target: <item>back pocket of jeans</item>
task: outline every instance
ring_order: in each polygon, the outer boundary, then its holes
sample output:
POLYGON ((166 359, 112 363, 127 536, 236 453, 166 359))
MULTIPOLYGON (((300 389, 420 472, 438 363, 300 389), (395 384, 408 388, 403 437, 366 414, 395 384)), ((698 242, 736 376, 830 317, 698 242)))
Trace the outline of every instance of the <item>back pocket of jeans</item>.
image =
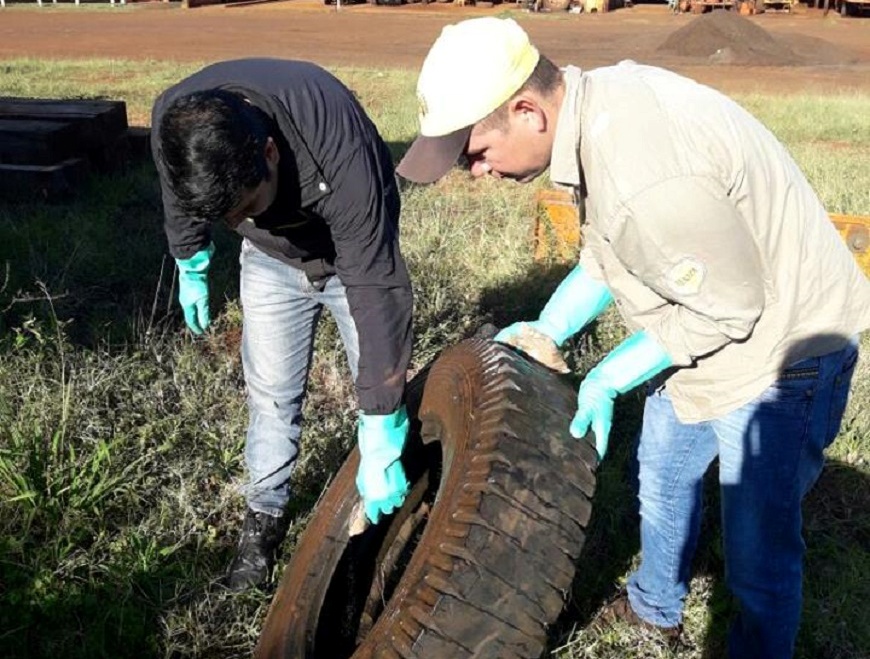
POLYGON ((819 376, 819 365, 809 366, 800 365, 786 370, 780 374, 779 378, 766 389, 760 396, 758 400, 764 403, 805 404, 812 399, 817 389, 819 376))

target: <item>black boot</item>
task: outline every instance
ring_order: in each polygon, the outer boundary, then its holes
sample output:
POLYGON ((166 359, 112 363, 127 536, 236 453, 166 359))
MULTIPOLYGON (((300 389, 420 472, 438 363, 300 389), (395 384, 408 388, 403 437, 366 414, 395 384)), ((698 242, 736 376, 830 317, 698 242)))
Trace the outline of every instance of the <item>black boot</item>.
POLYGON ((226 583, 231 590, 239 591, 252 587, 263 586, 269 577, 275 562, 276 553, 287 532, 287 523, 286 516, 276 517, 248 509, 245 519, 237 551, 227 574, 226 583))

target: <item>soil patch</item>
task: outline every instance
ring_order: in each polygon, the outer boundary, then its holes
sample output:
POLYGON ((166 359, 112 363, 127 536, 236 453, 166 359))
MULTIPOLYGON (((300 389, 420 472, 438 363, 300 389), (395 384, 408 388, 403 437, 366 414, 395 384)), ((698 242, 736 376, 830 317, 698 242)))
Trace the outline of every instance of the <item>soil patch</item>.
POLYGON ((794 66, 804 64, 806 60, 786 44, 777 40, 761 27, 748 19, 730 11, 716 10, 699 16, 690 23, 672 33, 657 50, 661 52, 693 57, 707 57, 713 63, 764 65, 771 66, 794 66))
POLYGON ((866 21, 830 16, 802 4, 794 13, 768 12, 741 20, 770 34, 757 38, 742 32, 718 45, 694 41, 693 35, 674 37, 672 52, 663 45, 670 36, 697 23, 703 33, 708 22, 737 18, 728 11, 701 15, 674 15, 664 2, 644 3, 599 14, 528 13, 518 3, 505 2, 490 9, 448 2, 418 3, 386 7, 368 3, 354 4, 341 0, 341 9, 323 4, 323 0, 289 0, 247 6, 206 6, 190 10, 182 8, 180 2, 130 2, 111 11, 68 3, 10 6, 0 11, 0 63, 7 58, 110 58, 165 61, 202 62, 253 56, 307 59, 326 66, 381 67, 417 70, 443 26, 471 16, 510 15, 517 19, 547 56, 559 65, 574 64, 587 69, 615 64, 625 59, 668 68, 730 94, 738 92, 801 93, 840 93, 855 90, 870 94, 870 49, 866 21), (757 55, 746 64, 747 40, 750 46, 768 44, 757 55), (700 46, 701 55, 681 55, 693 45, 700 46), (728 56, 735 60, 735 66, 727 66, 728 56), (720 47, 729 49, 711 58, 720 47), (793 66, 798 55, 801 66, 793 66))

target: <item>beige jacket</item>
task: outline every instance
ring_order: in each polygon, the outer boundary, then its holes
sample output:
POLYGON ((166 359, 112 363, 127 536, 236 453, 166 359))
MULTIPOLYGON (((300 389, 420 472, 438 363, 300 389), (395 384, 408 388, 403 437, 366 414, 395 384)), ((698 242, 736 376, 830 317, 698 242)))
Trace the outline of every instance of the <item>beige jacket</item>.
POLYGON ((630 330, 644 329, 668 351, 678 369, 666 383, 679 419, 689 424, 722 416, 759 396, 788 364, 841 349, 851 335, 870 327, 870 283, 853 259, 805 177, 780 142, 744 109, 714 90, 662 69, 627 62, 585 73, 571 66, 565 70, 566 93, 558 122, 550 172, 553 182, 574 187, 585 194, 585 243, 579 260, 592 276, 607 283, 630 330))

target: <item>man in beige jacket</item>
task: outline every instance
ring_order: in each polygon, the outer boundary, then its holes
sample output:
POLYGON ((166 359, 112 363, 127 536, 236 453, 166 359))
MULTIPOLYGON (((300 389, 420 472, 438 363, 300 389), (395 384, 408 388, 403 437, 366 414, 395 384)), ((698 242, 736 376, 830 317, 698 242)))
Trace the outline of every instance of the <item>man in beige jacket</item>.
POLYGON ((436 181, 463 157, 473 174, 529 182, 549 168, 553 182, 572 188, 585 208, 584 244, 578 264, 556 290, 536 321, 508 326, 495 339, 510 344, 527 332, 544 334, 558 344, 577 333, 614 300, 631 334, 583 378, 570 433, 581 439, 591 430, 600 457, 606 452, 615 396, 646 382, 648 391, 639 445, 642 563, 629 579, 626 593, 607 608, 608 617, 654 626, 670 637, 678 636, 699 530, 703 474, 719 458, 727 582, 742 607, 729 635, 729 652, 736 659, 791 657, 800 621, 802 572, 801 501, 822 470, 823 452, 838 433, 857 356, 857 333, 870 327, 870 285, 835 231, 814 191, 782 145, 755 119, 723 94, 667 71, 630 62, 586 72, 570 66, 561 70, 539 53, 520 26, 510 19, 480 18, 446 27, 427 55, 418 80, 421 132, 396 171, 418 184, 436 181))

